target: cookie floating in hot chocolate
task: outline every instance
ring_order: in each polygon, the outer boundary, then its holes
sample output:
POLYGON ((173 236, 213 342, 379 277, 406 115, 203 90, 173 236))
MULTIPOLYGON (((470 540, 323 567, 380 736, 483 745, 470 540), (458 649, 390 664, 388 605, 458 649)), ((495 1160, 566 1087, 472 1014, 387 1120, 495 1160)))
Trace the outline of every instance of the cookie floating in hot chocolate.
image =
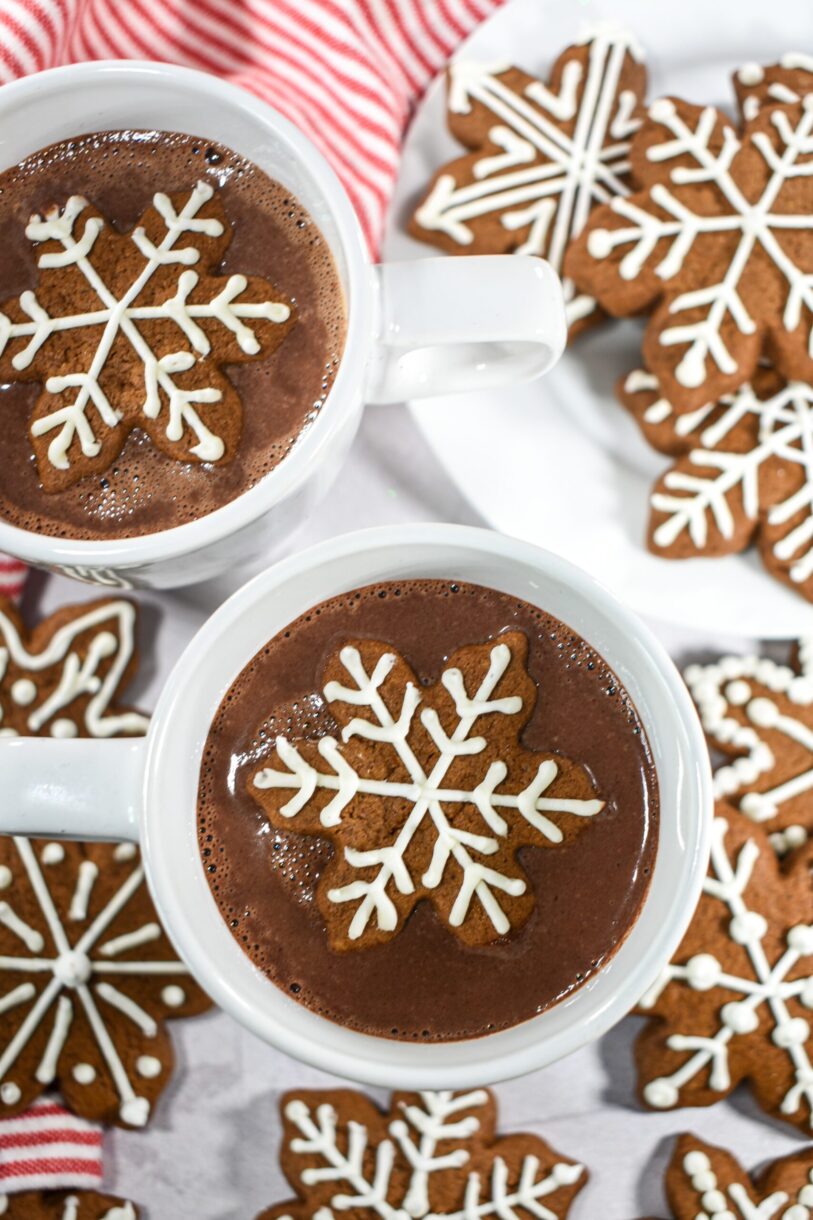
POLYGON ((376 641, 351 642, 328 660, 322 679, 324 701, 341 730, 339 739, 327 735, 314 742, 277 737, 275 755, 252 777, 253 792, 274 826, 327 837, 334 845, 334 856, 317 889, 318 902, 335 949, 379 943, 398 933, 418 901, 429 899, 443 923, 468 944, 489 944, 525 923, 535 902, 516 858, 520 847, 553 845, 572 840, 603 807, 583 769, 568 760, 532 753, 520 746, 519 735, 532 713, 538 692, 525 667, 529 641, 522 632, 509 632, 490 642, 457 650, 433 687, 424 691, 404 658, 376 641))
POLYGON ((567 626, 527 602, 481 586, 438 580, 410 580, 365 587, 316 606, 269 640, 230 687, 212 723, 202 759, 198 805, 201 860, 221 915, 257 968, 298 1001, 344 1026, 378 1036, 438 1041, 474 1037, 517 1024, 552 1006, 603 967, 626 937, 644 902, 657 845, 658 785, 644 731, 628 695, 600 655, 567 626))
POLYGON ((282 461, 318 414, 327 397, 342 355, 346 325, 343 289, 328 244, 299 200, 250 160, 225 146, 177 132, 113 131, 82 135, 47 147, 0 174, 0 407, 4 422, 4 460, 0 474, 0 519, 35 533, 86 540, 136 537, 185 524, 215 511, 254 486, 282 461))

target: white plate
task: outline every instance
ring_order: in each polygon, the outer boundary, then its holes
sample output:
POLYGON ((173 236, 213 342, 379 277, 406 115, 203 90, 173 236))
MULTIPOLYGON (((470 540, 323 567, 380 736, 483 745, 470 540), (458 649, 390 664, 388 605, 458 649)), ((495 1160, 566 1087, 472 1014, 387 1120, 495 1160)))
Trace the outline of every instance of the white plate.
MULTIPOLYGON (((603 324, 580 338, 545 381, 505 393, 491 392, 455 400, 429 400, 411 407, 428 443, 456 485, 492 526, 560 552, 592 573, 642 613, 710 633, 739 633, 766 638, 789 637, 810 629, 813 612, 807 602, 766 575, 754 553, 717 560, 667 561, 649 554, 644 546, 649 486, 667 461, 649 449, 613 395, 615 378, 638 365, 639 322, 603 324)), ((667 9, 648 0, 512 0, 474 33, 457 55, 471 60, 512 62, 545 76, 558 52, 577 37, 585 25, 609 20, 633 30, 645 48, 650 77, 650 98, 669 92, 732 109, 731 73, 746 60, 767 62, 800 45, 811 18, 807 0, 742 0, 736 5, 712 5, 706 0, 685 0, 667 9)), ((403 225, 437 166, 462 151, 446 130, 443 81, 438 79, 428 93, 408 134, 384 246, 385 259, 425 257, 432 249, 406 236, 403 225)))

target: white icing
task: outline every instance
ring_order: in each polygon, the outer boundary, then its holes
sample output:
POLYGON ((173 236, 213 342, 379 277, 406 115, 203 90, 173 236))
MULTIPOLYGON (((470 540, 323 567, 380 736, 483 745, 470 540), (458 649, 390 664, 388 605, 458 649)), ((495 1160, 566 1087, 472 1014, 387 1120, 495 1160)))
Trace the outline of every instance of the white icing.
POLYGON ((44 845, 40 854, 40 860, 44 865, 51 866, 61 863, 65 857, 65 850, 61 843, 57 842, 51 842, 44 845))
POLYGON ((52 737, 60 739, 68 739, 78 736, 78 731, 76 723, 66 718, 58 718, 52 722, 50 729, 50 733, 52 737))
POLYGON ((763 942, 769 927, 763 915, 748 907, 745 896, 760 849, 752 840, 745 841, 732 864, 724 842, 728 828, 725 819, 715 818, 712 829, 711 864, 702 890, 725 906, 730 914, 729 931, 734 941, 745 948, 750 972, 741 976, 726 972, 712 955, 698 955, 684 965, 670 963, 641 1002, 641 1009, 652 1008, 666 988, 678 981, 694 991, 718 987, 743 998, 721 1003, 718 1028, 710 1037, 678 1033, 668 1036, 667 1047, 688 1055, 673 1074, 650 1081, 643 1092, 651 1107, 668 1108, 679 1103, 681 1087, 708 1069, 708 1087, 723 1094, 732 1087, 728 1056, 731 1040, 756 1030, 761 1012, 771 1020, 773 1043, 786 1053, 793 1083, 780 1102, 781 1113, 792 1117, 806 1104, 813 1127, 813 1064, 809 1056, 810 1026, 804 1018, 792 1016, 787 1002, 813 1000, 813 973, 795 978, 799 961, 813 951, 813 926, 803 925, 790 929, 785 938, 786 947, 775 962, 769 961, 763 942), (702 956, 702 968, 696 965, 702 956))
MULTIPOLYGON (((131 1126, 142 1126, 149 1118, 149 1102, 138 1094, 108 1027, 109 1007, 133 1024, 140 1035, 151 1039, 157 1034, 157 1023, 122 987, 132 977, 158 977, 188 973, 180 962, 161 959, 115 961, 116 954, 155 941, 155 924, 147 924, 133 934, 125 933, 105 942, 105 934, 144 883, 143 868, 136 863, 102 909, 89 918, 87 902, 98 872, 83 867, 91 861, 81 861, 77 868, 77 880, 66 921, 61 920, 30 842, 18 837, 12 840, 57 952, 51 957, 38 956, 46 946, 41 934, 20 920, 7 902, 0 909, 0 923, 22 939, 30 956, 0 956, 0 970, 30 977, 0 997, 0 1014, 27 1007, 19 1024, 0 1050, 0 1098, 8 1104, 18 1086, 7 1077, 34 1035, 52 1014, 44 1051, 34 1075, 43 1086, 54 1081, 78 1006, 94 1039, 109 1078, 118 1095, 120 1118, 131 1126), (122 984, 115 987, 112 977, 122 984)), ((70 1070, 77 1083, 90 1084, 96 1077, 96 1068, 80 1062, 70 1070)), ((182 1003, 186 996, 180 988, 165 987, 163 992, 179 991, 182 1003)))
POLYGON ((11 688, 11 697, 13 702, 19 706, 28 706, 37 698, 37 688, 33 681, 29 679, 21 678, 14 682, 11 688))
POLYGON ((136 1070, 140 1076, 146 1079, 153 1079, 160 1075, 162 1068, 161 1061, 156 1057, 147 1055, 143 1055, 138 1058, 136 1062, 136 1070))
POLYGON ((764 78, 764 70, 759 64, 751 62, 743 65, 737 72, 737 76, 740 82, 748 87, 752 87, 761 83, 764 78))
POLYGON ((87 918, 88 906, 99 871, 97 866, 92 860, 84 860, 79 864, 76 886, 68 912, 68 919, 81 922, 87 918))
MULTIPOLYGON (((669 470, 663 478, 664 489, 650 494, 652 508, 665 516, 652 533, 655 546, 668 548, 685 532, 699 551, 707 547, 711 525, 726 539, 734 538, 736 522, 730 501, 741 502, 747 516, 755 521, 762 511, 772 529, 771 551, 786 567, 793 583, 805 583, 813 574, 813 389, 803 382, 788 382, 767 399, 760 398, 749 384, 694 412, 677 415, 668 400, 660 397, 643 412, 647 423, 662 423, 671 418, 676 436, 687 436, 717 415, 700 433, 699 443, 687 457, 698 473, 686 470, 669 470), (767 464, 774 468, 781 462, 793 475, 787 495, 763 507, 761 475, 767 464), (751 449, 725 448, 726 439, 748 415, 757 420, 757 440, 751 449), (801 484, 795 474, 801 468, 801 484), (785 533, 776 530, 787 525, 785 533)), ((641 370, 641 379, 631 372, 624 386, 626 393, 660 392, 659 379, 641 370)))
MULTIPOLYGON (((466 1143, 482 1126, 476 1112, 487 1102, 487 1094, 481 1089, 465 1094, 421 1092, 415 1104, 401 1106, 403 1117, 390 1123, 388 1138, 371 1147, 368 1128, 351 1120, 342 1131, 335 1109, 325 1102, 311 1109, 307 1102, 297 1097, 286 1104, 285 1117, 298 1133, 289 1140, 290 1151, 309 1159, 301 1174, 303 1185, 336 1183, 326 1211, 371 1209, 380 1220, 429 1220, 432 1173, 450 1169, 464 1170, 472 1158, 466 1143), (393 1175, 396 1143, 409 1169, 403 1187, 393 1175), (394 1189, 397 1193, 395 1202, 390 1202, 394 1189)), ((556 1220, 561 1211, 551 1211, 545 1201, 561 1187, 577 1183, 584 1176, 583 1166, 560 1161, 541 1171, 538 1158, 528 1153, 511 1172, 502 1156, 495 1157, 488 1177, 475 1170, 468 1172, 464 1206, 461 1211, 448 1213, 448 1220, 474 1220, 530 1214, 540 1220, 556 1220)))
POLYGON ((345 846, 345 859, 354 867, 377 870, 375 876, 327 891, 331 903, 359 902, 347 931, 351 941, 360 938, 373 918, 381 930, 394 930, 399 922, 396 907, 386 890, 391 882, 400 893, 412 893, 416 887, 405 858, 415 833, 429 819, 435 843, 432 859, 421 880, 428 889, 438 888, 452 859, 460 872, 460 886, 448 918, 452 927, 463 924, 475 896, 496 932, 504 935, 511 926, 495 892, 519 895, 527 888, 520 877, 508 876, 475 860, 474 855, 492 856, 510 829, 500 810, 516 810, 542 837, 555 844, 563 840, 561 828, 547 815, 564 812, 590 818, 604 808, 603 800, 576 800, 543 796, 558 775, 557 763, 545 760, 528 786, 517 794, 496 792, 509 772, 504 761, 493 761, 474 791, 443 787, 444 778, 456 757, 481 753, 487 746, 486 738, 469 736, 480 715, 520 715, 523 701, 517 696, 492 698, 512 659, 509 645, 500 642, 491 649, 488 670, 473 698, 467 693, 460 670, 446 669, 439 679, 454 701, 458 722, 451 736, 447 736, 434 709, 425 708, 418 719, 438 751, 438 757, 427 774, 409 744, 422 695, 412 683, 405 685, 399 717, 394 720, 380 692, 397 659, 393 653, 383 653, 369 675, 356 648, 342 648, 339 658, 353 685, 328 682, 323 694, 328 704, 338 701, 369 709, 372 718, 355 718, 342 729, 343 744, 356 737, 390 745, 409 778, 407 782, 369 778, 356 772, 333 737, 323 737, 317 749, 328 770, 320 771, 305 760, 294 745, 281 736, 276 739, 277 757, 286 770, 264 767, 253 776, 255 788, 291 790, 294 794, 279 810, 284 817, 293 818, 307 805, 317 788, 336 794, 319 814, 323 826, 336 826, 357 794, 370 794, 412 805, 393 843, 362 852, 345 846), (486 836, 456 830, 444 809, 457 804, 475 805, 490 833, 486 836))
MULTIPOLYGON (((785 804, 813 790, 813 643, 813 639, 799 642, 800 673, 766 658, 751 656, 721 658, 716 664, 690 667, 684 675, 708 736, 742 755, 717 769, 714 776, 715 794, 738 804, 741 811, 755 822, 769 821, 781 813, 785 804), (776 763, 774 749, 759 730, 780 734, 793 748, 796 757, 800 746, 805 753, 805 760, 796 774, 762 791, 744 792, 770 773, 776 763), (799 709, 800 716, 782 713, 771 694, 784 696, 799 709)), ((807 834, 802 826, 788 826, 773 843, 781 852, 803 843, 807 834)))
POLYGON ((5 865, 0 865, 0 890, 6 889, 12 884, 12 874, 10 869, 5 865))
POLYGON ((242 351, 253 355, 261 349, 255 334, 243 319, 264 319, 281 324, 291 315, 288 306, 278 302, 247 303, 235 300, 247 287, 245 276, 231 275, 223 289, 208 302, 190 303, 189 298, 199 280, 197 272, 188 269, 179 273, 176 296, 152 305, 135 305, 158 269, 170 264, 187 267, 199 261, 201 252, 193 244, 178 246, 180 238, 199 233, 213 238, 222 234, 224 228, 218 219, 198 217, 201 207, 213 197, 213 187, 199 181, 178 214, 166 194, 154 194, 153 204, 166 225, 166 235, 156 247, 140 226, 130 236, 144 258, 144 267, 118 300, 92 263, 93 247, 105 223, 98 217, 87 218, 81 236, 77 237, 76 227, 88 204, 80 195, 69 198, 61 213, 55 207, 44 216, 33 216, 25 231, 31 242, 58 242, 63 251, 40 254, 38 265, 43 268, 77 267, 97 298, 100 308, 52 318, 30 290, 21 294, 19 304, 30 321, 13 323, 0 313, 0 354, 11 339, 30 337, 28 344, 11 359, 15 369, 24 370, 53 335, 78 329, 99 328, 99 339, 88 370, 46 379, 45 391, 56 396, 76 389, 75 397, 32 423, 33 437, 56 433, 48 448, 48 460, 58 470, 70 467, 69 450, 75 439, 86 457, 96 457, 102 446, 87 413, 91 405, 106 428, 115 429, 122 415, 107 397, 101 383, 109 355, 120 336, 127 340, 143 367, 145 388, 144 415, 156 419, 167 402, 166 436, 178 442, 188 427, 196 439, 189 452, 204 461, 217 461, 224 453, 224 442, 203 423, 194 405, 220 401, 222 394, 216 387, 182 388, 175 384, 174 375, 189 370, 210 351, 209 341, 197 319, 215 320, 233 334, 242 351), (138 321, 164 322, 169 335, 176 326, 193 350, 171 352, 159 358, 141 332, 138 321))
POLYGON ((182 988, 176 985, 168 985, 162 989, 161 997, 163 1002, 167 1007, 174 1008, 180 1008, 185 1002, 186 998, 186 994, 182 988))
MULTIPOLYGON (((150 724, 146 717, 130 712, 112 714, 108 709, 134 653, 135 607, 126 601, 111 601, 88 611, 67 623, 55 632, 45 648, 38 652, 29 652, 23 643, 14 622, 0 609, 0 683, 9 659, 20 668, 36 674, 58 665, 62 667, 58 682, 49 696, 28 714, 27 726, 30 733, 37 733, 58 713, 67 711, 79 698, 88 697, 83 714, 83 728, 92 737, 107 737, 120 734, 144 734, 150 724), (74 649, 78 641, 87 634, 91 636, 85 643, 86 654, 83 661, 74 649), (99 672, 102 662, 110 662, 103 677, 99 672)), ((56 736, 74 736, 76 730, 66 728, 69 721, 58 718, 51 727, 56 736)), ((0 700, 0 722, 4 710, 0 700)))
MULTIPOLYGON (((707 107, 688 123, 669 99, 661 99, 650 106, 650 117, 665 128, 662 139, 646 147, 647 159, 656 163, 677 161, 666 173, 667 181, 650 186, 647 199, 634 203, 618 194, 608 201, 612 209, 629 224, 615 229, 597 228, 589 235, 588 252, 598 260, 607 258, 620 247, 628 247, 617 268, 622 279, 635 280, 657 250, 659 261, 650 267, 666 284, 683 269, 686 258, 708 234, 735 234, 737 244, 720 282, 685 291, 670 301, 669 311, 677 323, 662 329, 659 342, 664 346, 685 345, 685 351, 673 374, 681 385, 691 389, 705 385, 710 365, 729 377, 739 368, 723 337, 729 324, 745 335, 755 334, 757 324, 748 311, 741 289, 742 278, 756 257, 770 260, 788 287, 781 323, 788 332, 796 329, 806 311, 813 311, 813 276, 795 263, 779 238, 784 232, 798 241, 802 234, 813 231, 813 215, 809 212, 794 213, 781 206, 784 188, 809 175, 809 155, 813 146, 813 104, 808 97, 795 117, 779 107, 771 112, 773 136, 764 131, 754 132, 749 145, 762 159, 769 173, 759 200, 751 202, 739 187, 733 164, 742 144, 730 126, 720 126, 716 110, 707 107), (714 184, 718 205, 713 212, 692 210, 691 194, 680 189, 700 183, 714 184)), ((808 348, 813 357, 813 329, 808 328, 808 348)))
MULTIPOLYGON (((449 106, 452 113, 469 113, 473 101, 483 106, 495 117, 488 141, 502 151, 496 154, 483 150, 473 168, 474 183, 457 186, 451 174, 441 174, 416 214, 417 223, 428 231, 441 232, 459 245, 468 246, 475 239, 471 221, 494 214, 508 231, 528 230, 516 253, 543 255, 560 272, 568 242, 583 229, 592 205, 628 191, 630 136, 641 124, 634 114, 637 99, 630 91, 617 88, 627 54, 637 55, 632 36, 618 30, 599 30, 585 39, 590 48, 586 74, 581 61, 571 60, 563 68, 559 94, 536 80, 518 94, 501 79, 507 66, 453 62, 450 67, 449 106), (572 135, 561 128, 573 124, 572 135)), ((564 281, 570 323, 589 315, 595 307, 593 299, 577 293, 571 281, 564 281)))
POLYGON ((137 848, 135 844, 131 843, 119 843, 115 848, 113 853, 114 859, 118 862, 124 862, 132 860, 137 856, 137 848))
POLYGON ((19 1086, 15 1082, 8 1081, 0 1085, 0 1100, 7 1105, 15 1105, 20 1099, 22 1095, 19 1086))
POLYGON ((788 52, 782 56, 780 62, 782 67, 787 70, 802 70, 808 72, 813 73, 813 55, 800 52, 788 52))

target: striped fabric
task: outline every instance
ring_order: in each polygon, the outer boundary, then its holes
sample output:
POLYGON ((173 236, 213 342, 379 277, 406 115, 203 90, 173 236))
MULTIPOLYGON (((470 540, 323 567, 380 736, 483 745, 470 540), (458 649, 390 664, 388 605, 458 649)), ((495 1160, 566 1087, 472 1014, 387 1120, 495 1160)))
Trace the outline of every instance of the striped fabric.
POLYGON ((51 1100, 44 1098, 34 1102, 28 1110, 17 1118, 0 1118, 0 1196, 22 1191, 61 1188, 99 1188, 102 1180, 102 1128, 98 1125, 76 1117, 51 1100))
POLYGON ((10 597, 14 600, 18 599, 22 591, 26 573, 26 566, 20 562, 0 554, 0 596, 10 597))
MULTIPOLYGON (((275 107, 309 136, 333 166, 353 202, 373 255, 378 250, 388 202, 396 176, 402 137, 418 99, 458 43, 504 0, 0 0, 0 84, 57 64, 105 58, 133 58, 169 61, 215 73, 245 88, 275 107)), ((22 589, 22 576, 0 555, 0 593, 17 596, 22 589)))
POLYGON ((457 44, 503 0, 0 0, 0 84, 52 65, 103 58, 143 58, 170 61, 216 73, 244 87, 274 106, 307 134, 331 162, 356 207, 372 251, 376 252, 397 169, 401 139, 416 102, 457 44))

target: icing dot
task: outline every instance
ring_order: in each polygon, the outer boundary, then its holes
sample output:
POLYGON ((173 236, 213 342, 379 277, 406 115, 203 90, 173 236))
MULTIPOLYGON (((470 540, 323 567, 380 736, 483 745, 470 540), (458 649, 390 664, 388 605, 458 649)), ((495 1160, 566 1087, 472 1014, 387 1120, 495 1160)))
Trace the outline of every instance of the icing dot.
POLYGON ((807 831, 802 825, 791 825, 786 828, 784 832, 784 838, 788 848, 798 847, 803 845, 807 840, 807 831))
POLYGON ((735 1033, 740 1034, 745 1034, 753 1032, 758 1028, 759 1022, 758 1016, 751 1005, 748 1005, 744 1002, 731 1002, 724 1005, 720 1013, 723 1023, 735 1033))
POLYGON ((762 728, 768 728, 775 727, 781 717, 776 705, 770 700, 766 698, 756 698, 751 701, 747 709, 748 714, 753 723, 762 728))
POLYGON ((744 945, 763 938, 767 930, 767 923, 764 917, 757 912, 747 911, 734 916, 729 925, 729 932, 731 937, 736 943, 744 945))
POLYGON ((735 706, 741 706, 747 703, 751 696, 751 689, 748 683, 742 680, 736 680, 729 683, 726 689, 726 693, 729 703, 735 706))
POLYGON ((806 955, 813 954, 813 926, 809 925, 798 925, 791 928, 787 935, 787 942, 790 947, 802 955, 806 955))
POLYGON ((717 1189, 705 1192, 701 1197, 701 1201, 705 1210, 713 1215, 718 1215, 725 1210, 726 1206, 725 1196, 717 1189))
POLYGON ((706 1193, 716 1189, 717 1183, 716 1175, 710 1168, 709 1170, 696 1173, 692 1176, 692 1183, 696 1190, 702 1193, 706 1193))
POLYGON ((135 844, 131 843, 120 843, 115 848, 113 854, 114 859, 118 862, 128 861, 134 859, 137 853, 137 848, 135 844))
POLYGON ((675 112, 675 105, 669 98, 661 98, 653 102, 649 109, 649 116, 656 121, 662 121, 672 117, 675 112))
POLYGON ((813 1185, 805 1185, 800 1192, 798 1198, 798 1202, 808 1207, 813 1207, 813 1185))
POLYGON ((774 1044, 784 1049, 801 1044, 807 1041, 810 1033, 810 1028, 807 1021, 803 1018, 799 1017, 781 1023, 773 1030, 772 1039, 774 1044))
POLYGON ((604 259, 610 255, 612 248, 611 235, 607 229, 595 229, 588 235, 588 250, 591 256, 598 259, 604 259))
POLYGON ((150 1103, 146 1098, 132 1097, 121 1104, 119 1111, 120 1117, 127 1124, 134 1127, 144 1127, 148 1121, 150 1110, 150 1103))
POLYGON ((0 890, 8 888, 12 882, 12 874, 10 869, 4 865, 0 865, 0 890))
POLYGON ((160 1075, 162 1069, 162 1065, 159 1059, 153 1056, 143 1055, 138 1058, 136 1062, 136 1069, 139 1075, 145 1078, 151 1079, 160 1075))
POLYGON ((760 65, 754 62, 750 62, 745 64, 738 70, 737 75, 739 81, 746 86, 755 86, 762 82, 764 78, 764 70, 760 65))
POLYGON ((35 684, 32 680, 25 678, 21 678, 14 682, 11 688, 11 695, 13 702, 20 706, 27 706, 34 702, 37 696, 37 688, 35 684))
POLYGON ((21 1099, 21 1090, 14 1082, 5 1082, 0 1087, 0 1100, 7 1105, 14 1105, 21 1099))
POLYGON ((72 1070, 73 1079, 78 1083, 82 1085, 90 1085, 96 1078, 96 1072, 92 1065, 85 1063, 75 1064, 72 1070))
POLYGON ((686 978, 690 987, 700 991, 708 990, 717 985, 721 974, 720 962, 711 954, 700 954, 691 958, 686 965, 686 978))
POLYGON ((784 1212, 782 1220, 810 1220, 810 1213, 807 1207, 799 1204, 794 1204, 784 1212))
POLYGON ((111 632, 102 632, 95 638, 95 644, 98 655, 105 657, 113 654, 117 650, 118 644, 116 636, 111 632))
POLYGON ((40 854, 41 862, 45 865, 54 865, 64 861, 65 852, 63 846, 57 842, 52 842, 45 845, 40 854))
POLYGON ((92 966, 90 960, 85 953, 77 950, 69 950, 59 955, 53 964, 53 974, 65 986, 72 989, 88 982, 92 973, 92 966))
POLYGON ((183 989, 176 985, 169 985, 164 987, 161 993, 161 997, 163 1001, 168 1007, 177 1008, 183 1005, 186 999, 186 995, 183 989))
POLYGON ((665 1079, 658 1078, 650 1082, 644 1087, 643 1096, 645 1101, 654 1108, 663 1109, 676 1105, 678 1098, 678 1090, 672 1083, 665 1079))
POLYGON ((77 725, 72 721, 66 718, 59 718, 52 723, 50 730, 50 734, 53 738, 62 739, 68 739, 76 737, 78 733, 77 725))
POLYGON ((18 736, 17 730, 11 727, 0 728, 0 737, 14 737, 18 736))
POLYGON ((766 795, 755 793, 749 793, 744 796, 740 803, 741 811, 754 821, 761 822, 775 816, 778 811, 776 806, 772 799, 766 795))

